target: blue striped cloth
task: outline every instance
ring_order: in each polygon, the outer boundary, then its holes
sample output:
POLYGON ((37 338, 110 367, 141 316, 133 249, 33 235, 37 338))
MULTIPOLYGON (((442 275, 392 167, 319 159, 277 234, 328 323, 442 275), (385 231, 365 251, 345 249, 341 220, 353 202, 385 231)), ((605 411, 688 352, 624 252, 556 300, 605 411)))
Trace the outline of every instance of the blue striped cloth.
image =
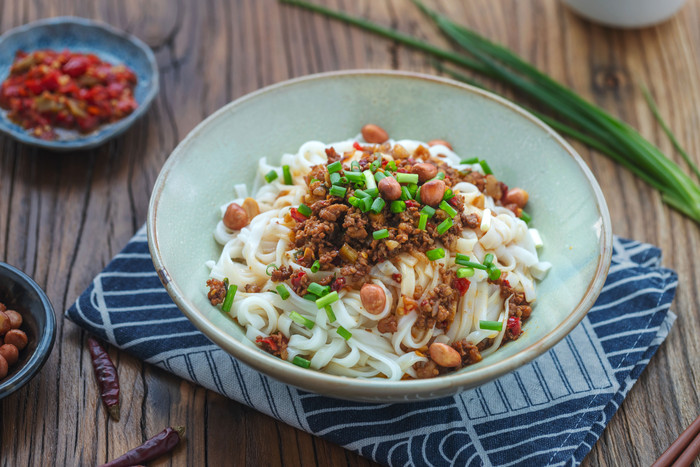
POLYGON ((143 228, 98 276, 66 314, 68 318, 95 335, 140 358, 291 425, 331 441, 382 464, 393 465, 541 465, 578 465, 589 451, 669 331, 676 317, 669 309, 677 284, 677 274, 660 266, 661 250, 647 244, 615 238, 612 264, 607 282, 595 306, 569 336, 537 360, 495 381, 452 397, 416 403, 375 405, 338 400, 301 391, 260 374, 226 354, 195 329, 171 301, 156 275, 148 251, 145 232, 143 228))

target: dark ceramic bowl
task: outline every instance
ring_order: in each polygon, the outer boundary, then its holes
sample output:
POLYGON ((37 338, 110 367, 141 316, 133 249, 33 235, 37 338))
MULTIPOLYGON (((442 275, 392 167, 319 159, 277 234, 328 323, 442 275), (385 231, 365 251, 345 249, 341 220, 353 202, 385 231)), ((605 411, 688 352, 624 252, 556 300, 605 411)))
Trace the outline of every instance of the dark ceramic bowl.
POLYGON ((58 139, 49 141, 39 139, 31 135, 28 131, 9 120, 3 109, 0 118, 0 130, 23 143, 57 151, 65 151, 92 148, 122 133, 143 115, 158 92, 159 82, 159 74, 155 58, 150 48, 136 37, 106 24, 88 19, 75 17, 58 17, 36 21, 13 29, 0 36, 0 82, 7 77, 16 52, 20 50, 28 52, 40 49, 69 50, 74 52, 93 53, 111 64, 123 63, 134 71, 138 80, 134 93, 134 97, 138 104, 137 109, 128 116, 116 122, 100 126, 93 132, 85 134, 76 131, 60 130, 58 139))
POLYGON ((6 377, 0 381, 0 400, 19 389, 37 374, 49 356, 54 343, 56 327, 56 322, 53 308, 48 298, 42 289, 27 275, 13 266, 0 261, 0 302, 4 303, 9 309, 13 309, 21 313, 23 318, 22 330, 26 332, 29 341, 27 347, 21 351, 19 361, 14 365, 10 367, 10 371, 6 377))

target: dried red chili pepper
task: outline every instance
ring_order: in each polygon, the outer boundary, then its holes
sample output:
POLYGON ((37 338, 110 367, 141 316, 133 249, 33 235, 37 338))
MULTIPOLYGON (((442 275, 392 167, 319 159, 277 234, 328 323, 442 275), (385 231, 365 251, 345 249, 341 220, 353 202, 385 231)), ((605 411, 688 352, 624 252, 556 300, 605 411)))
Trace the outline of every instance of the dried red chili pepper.
POLYGON ((354 142, 353 144, 353 148, 359 151, 364 151, 365 149, 361 146, 359 142, 354 142))
POLYGON ((119 395, 120 391, 118 374, 114 365, 108 354, 98 341, 94 337, 89 337, 87 341, 95 374, 100 390, 100 394, 109 414, 115 421, 119 421, 120 415, 120 408, 119 395))
POLYGON ((456 278, 454 281, 454 285, 455 289, 457 289, 461 296, 465 294, 468 290, 470 286, 470 281, 464 278, 456 278))
POLYGON ((136 465, 153 460, 174 449, 184 435, 185 429, 182 425, 177 427, 169 427, 145 442, 141 445, 129 451, 120 457, 100 466, 101 467, 127 467, 136 465))
POLYGON ((264 343, 268 345, 271 350, 274 351, 278 350, 278 346, 274 341, 273 339, 269 337, 265 338, 259 335, 256 339, 256 343, 260 344, 264 343))
POLYGON ((336 279, 331 283, 331 290, 334 291, 338 292, 344 287, 346 283, 346 279, 344 277, 340 277, 336 279))
POLYGON ((300 213, 297 209, 293 207, 293 208, 290 209, 290 214, 292 218, 298 222, 303 222, 309 218, 300 213))

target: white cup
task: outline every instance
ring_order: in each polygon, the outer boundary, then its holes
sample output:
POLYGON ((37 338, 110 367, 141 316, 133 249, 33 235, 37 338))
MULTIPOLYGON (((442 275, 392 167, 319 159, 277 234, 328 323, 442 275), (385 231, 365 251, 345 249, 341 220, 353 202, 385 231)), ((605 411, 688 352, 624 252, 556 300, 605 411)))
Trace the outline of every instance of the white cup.
POLYGON ((571 9, 587 19, 610 26, 626 28, 635 28, 649 26, 663 21, 674 15, 684 4, 686 0, 563 0, 571 9))

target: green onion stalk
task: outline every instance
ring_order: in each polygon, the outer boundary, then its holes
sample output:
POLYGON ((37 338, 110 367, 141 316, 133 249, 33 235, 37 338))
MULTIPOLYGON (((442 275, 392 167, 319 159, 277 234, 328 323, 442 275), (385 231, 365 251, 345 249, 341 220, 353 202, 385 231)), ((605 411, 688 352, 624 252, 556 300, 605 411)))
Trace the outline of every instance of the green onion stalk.
MULTIPOLYGON (((364 29, 427 53, 441 60, 466 68, 483 76, 509 86, 549 113, 532 112, 556 130, 595 149, 622 165, 661 193, 664 202, 700 224, 700 186, 676 164, 629 125, 612 116, 599 107, 589 102, 522 59, 507 48, 492 42, 424 5, 421 0, 410 0, 449 38, 467 54, 445 49, 370 21, 301 0, 280 0, 284 3, 304 8, 364 29)), ((642 90, 652 112, 675 147, 699 179, 700 171, 680 145, 661 117, 647 90, 642 90)), ((446 69, 438 65, 440 69, 456 79, 484 88, 481 84, 457 71, 446 69)))

